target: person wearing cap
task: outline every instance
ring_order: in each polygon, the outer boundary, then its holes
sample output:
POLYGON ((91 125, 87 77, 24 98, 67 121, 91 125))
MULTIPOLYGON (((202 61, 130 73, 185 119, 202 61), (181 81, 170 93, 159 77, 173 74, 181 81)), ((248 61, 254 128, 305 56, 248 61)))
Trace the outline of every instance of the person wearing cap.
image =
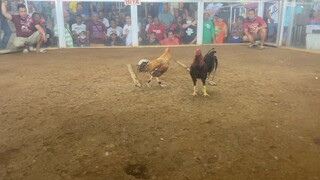
POLYGON ((16 37, 14 40, 14 46, 18 48, 23 48, 23 52, 26 53, 30 52, 29 46, 35 44, 36 44, 36 52, 41 52, 40 49, 42 42, 46 42, 47 40, 46 34, 44 30, 41 26, 41 25, 34 22, 33 22, 31 17, 27 14, 26 7, 24 4, 19 4, 17 7, 19 15, 11 15, 11 14, 7 12, 6 6, 6 2, 2 0, 1 4, 1 8, 3 16, 7 19, 12 21, 14 23, 16 30, 16 37))
POLYGON ((259 16, 257 16, 254 9, 250 9, 248 12, 248 16, 245 20, 244 26, 244 30, 246 37, 246 39, 244 36, 244 40, 248 40, 250 43, 249 47, 251 48, 255 45, 254 42, 255 40, 260 39, 261 41, 259 49, 264 49, 264 42, 266 38, 267 32, 266 27, 267 29, 267 25, 265 21, 259 16))
POLYGON ((105 39, 105 35, 106 29, 105 25, 100 21, 97 13, 92 13, 92 21, 88 23, 86 29, 89 33, 89 40, 90 44, 104 44, 105 39))

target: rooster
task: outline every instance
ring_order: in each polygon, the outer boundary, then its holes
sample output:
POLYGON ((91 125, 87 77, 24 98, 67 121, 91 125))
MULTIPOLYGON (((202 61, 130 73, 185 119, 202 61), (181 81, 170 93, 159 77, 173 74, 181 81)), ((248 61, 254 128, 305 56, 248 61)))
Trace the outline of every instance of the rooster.
POLYGON ((213 49, 209 50, 207 54, 206 54, 203 59, 200 49, 197 49, 196 52, 193 63, 191 65, 190 70, 190 74, 193 81, 194 87, 194 89, 193 96, 197 96, 196 85, 197 79, 201 79, 201 80, 203 84, 203 96, 205 97, 210 95, 207 94, 206 87, 206 81, 209 75, 213 72, 212 78, 212 82, 213 82, 214 74, 217 68, 218 62, 216 56, 214 55, 216 51, 213 49))
POLYGON ((150 79, 148 81, 148 86, 150 89, 150 83, 153 77, 157 78, 158 84, 162 87, 166 86, 162 84, 159 78, 161 76, 168 70, 169 66, 169 61, 171 58, 171 53, 169 48, 166 48, 164 52, 161 56, 156 59, 150 61, 146 59, 142 59, 138 62, 137 69, 138 72, 149 72, 151 75, 150 79))

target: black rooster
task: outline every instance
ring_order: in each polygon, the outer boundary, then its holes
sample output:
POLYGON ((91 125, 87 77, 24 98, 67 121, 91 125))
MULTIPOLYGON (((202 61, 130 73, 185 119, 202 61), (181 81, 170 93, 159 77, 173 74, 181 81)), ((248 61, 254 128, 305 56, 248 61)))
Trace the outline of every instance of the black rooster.
POLYGON ((193 96, 197 96, 196 87, 196 85, 197 79, 201 79, 201 80, 203 84, 203 95, 204 97, 209 96, 206 91, 206 84, 205 84, 208 77, 212 73, 211 81, 208 83, 213 84, 214 84, 213 79, 218 65, 218 61, 215 55, 216 52, 213 47, 211 50, 210 49, 203 59, 200 49, 197 49, 196 52, 193 63, 191 65, 190 70, 190 74, 193 81, 194 87, 194 91, 193 96))

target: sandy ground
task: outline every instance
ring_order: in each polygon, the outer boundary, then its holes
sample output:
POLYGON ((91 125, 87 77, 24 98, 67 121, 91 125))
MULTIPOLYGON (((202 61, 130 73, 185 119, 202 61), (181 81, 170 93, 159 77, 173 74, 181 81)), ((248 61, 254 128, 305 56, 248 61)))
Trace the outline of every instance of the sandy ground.
MULTIPOLYGON (((181 180, 244 179, 283 179, 320 180, 320 78, 320 61, 319 54, 273 48, 268 48, 264 50, 250 49, 244 46, 216 46, 219 63, 216 79, 217 86, 208 86, 209 98, 192 97, 193 88, 191 79, 187 71, 174 61, 178 60, 190 66, 196 47, 183 47, 171 48, 172 60, 169 70, 162 78, 167 87, 161 89, 154 80, 150 89, 146 85, 149 75, 141 73, 138 77, 143 86, 139 88, 135 87, 125 65, 129 63, 134 67, 140 58, 156 58, 165 48, 97 49, 54 50, 43 54, 30 53, 26 55, 21 53, 0 55, 0 179, 47 180, 62 180, 66 179, 79 180, 91 179, 96 180, 156 179, 181 180)), ((205 52, 211 47, 202 45, 201 50, 205 52)), ((199 93, 202 87, 198 83, 199 93)))

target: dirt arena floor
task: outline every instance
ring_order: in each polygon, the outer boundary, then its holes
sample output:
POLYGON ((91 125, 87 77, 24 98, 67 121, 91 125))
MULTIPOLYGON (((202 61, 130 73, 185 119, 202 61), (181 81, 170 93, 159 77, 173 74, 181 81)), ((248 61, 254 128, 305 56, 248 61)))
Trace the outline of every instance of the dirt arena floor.
MULTIPOLYGON (((162 79, 167 86, 162 89, 154 80, 150 89, 146 85, 149 74, 139 74, 138 79, 143 83, 141 88, 135 87, 126 66, 129 62, 134 68, 139 58, 157 58, 165 48, 75 49, 53 50, 43 54, 31 53, 27 55, 20 53, 0 55, 0 180, 118 180, 151 179, 170 180, 259 179, 320 180, 320 54, 283 49, 269 48, 264 50, 250 49, 245 45, 235 46, 216 46, 219 65, 216 77, 217 86, 208 86, 209 98, 192 97, 193 87, 189 73, 174 61, 178 60, 189 66, 192 61, 196 47, 181 47, 171 48, 172 58, 169 70, 162 79)), ((201 51, 206 52, 211 46, 201 46, 201 51)), ((198 82, 199 94, 202 85, 198 82)))

